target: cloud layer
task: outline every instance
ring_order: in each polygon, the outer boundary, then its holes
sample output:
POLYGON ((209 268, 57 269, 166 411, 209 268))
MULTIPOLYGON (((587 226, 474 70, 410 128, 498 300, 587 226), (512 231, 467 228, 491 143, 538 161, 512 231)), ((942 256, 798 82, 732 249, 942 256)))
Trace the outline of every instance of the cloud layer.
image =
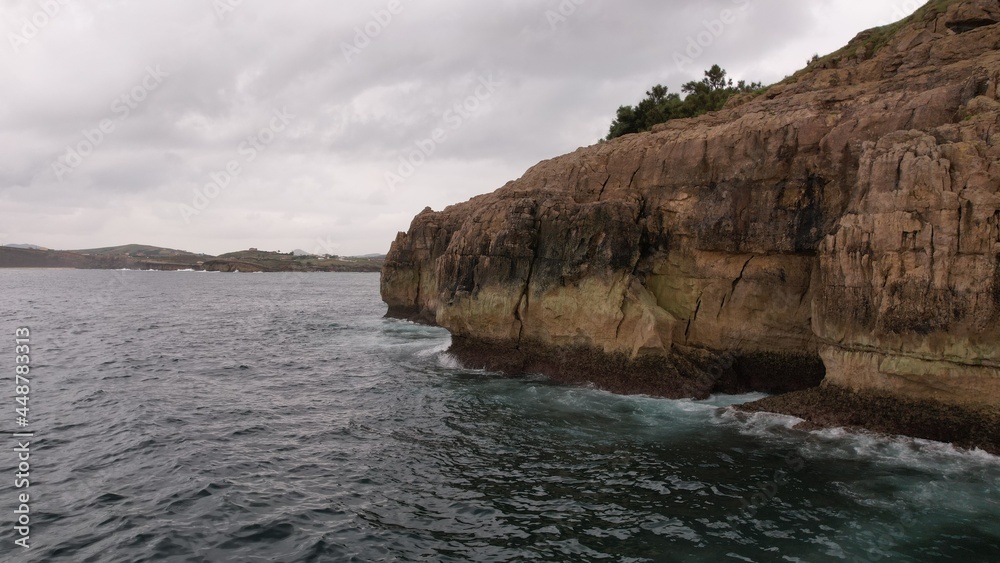
POLYGON ((640 0, 500 0, 492 2, 389 0, 343 3, 303 0, 278 3, 261 0, 186 0, 135 2, 120 0, 24 0, 0 6, 6 45, 0 45, 0 71, 6 77, 0 109, 0 243, 28 242, 65 250, 139 242, 216 254, 248 247, 318 250, 343 254, 385 252, 394 236, 426 205, 438 209, 501 186, 538 161, 593 143, 604 135, 618 105, 636 102, 653 83, 664 83, 673 91, 714 63, 722 65, 733 77, 772 83, 801 67, 812 54, 830 52, 864 29, 900 18, 917 8, 916 0, 876 3, 858 0, 714 0, 695 2, 640 0))

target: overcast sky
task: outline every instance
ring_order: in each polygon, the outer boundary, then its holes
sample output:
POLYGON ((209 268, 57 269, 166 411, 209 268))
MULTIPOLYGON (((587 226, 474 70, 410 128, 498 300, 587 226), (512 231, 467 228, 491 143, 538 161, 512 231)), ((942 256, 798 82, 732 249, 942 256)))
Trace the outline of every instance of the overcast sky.
POLYGON ((663 82, 672 92, 717 62, 733 77, 772 83, 802 67, 810 55, 834 51, 863 29, 897 20, 917 8, 917 0, 493 0, 389 0, 346 2, 311 0, 3 0, 0 25, 6 37, 0 53, 0 243, 32 243, 62 250, 140 243, 214 254, 251 247, 288 251, 294 248, 345 255, 386 252, 392 240, 425 205, 437 209, 501 187, 538 161, 590 145, 605 135, 618 105, 636 103, 650 85, 663 82))

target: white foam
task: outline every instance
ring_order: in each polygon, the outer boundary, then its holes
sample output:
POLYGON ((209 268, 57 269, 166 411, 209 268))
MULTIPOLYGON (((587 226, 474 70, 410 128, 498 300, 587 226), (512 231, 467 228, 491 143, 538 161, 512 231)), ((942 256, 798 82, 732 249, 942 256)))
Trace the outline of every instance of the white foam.
POLYGON ((450 342, 445 342, 433 347, 417 351, 415 355, 422 358, 434 356, 442 353, 447 351, 450 347, 450 342))
POLYGON ((463 369, 461 362, 454 356, 443 351, 441 351, 438 356, 438 362, 440 366, 446 369, 457 370, 463 369))
POLYGON ((713 395, 703 401, 698 401, 699 403, 706 404, 718 407, 725 407, 753 402, 768 397, 768 395, 763 393, 749 393, 745 394, 735 395, 723 394, 713 395))
MULTIPOLYGON (((802 455, 807 458, 861 459, 887 465, 930 470, 941 473, 960 472, 978 467, 982 468, 989 467, 993 470, 1000 465, 1000 457, 979 449, 965 450, 946 443, 897 435, 886 435, 860 430, 833 427, 805 430, 795 428, 805 420, 792 416, 765 412, 749 413, 730 407, 715 410, 713 422, 726 425, 735 425, 740 433, 767 439, 798 440, 802 455)), ((739 396, 751 401, 761 397, 739 396)), ((723 400, 713 398, 717 403, 723 400)))
POLYGON ((740 433, 766 438, 776 437, 780 435, 782 439, 787 439, 788 433, 804 420, 794 416, 774 413, 762 412, 750 413, 738 410, 732 406, 716 410, 717 414, 715 420, 720 423, 736 425, 740 433))
POLYGON ((887 465, 929 470, 944 474, 966 471, 976 467, 990 467, 994 469, 1000 465, 1000 457, 979 449, 965 450, 948 443, 896 435, 885 435, 859 430, 849 430, 842 428, 826 428, 808 432, 815 439, 803 446, 803 455, 815 458, 831 457, 864 459, 887 465))

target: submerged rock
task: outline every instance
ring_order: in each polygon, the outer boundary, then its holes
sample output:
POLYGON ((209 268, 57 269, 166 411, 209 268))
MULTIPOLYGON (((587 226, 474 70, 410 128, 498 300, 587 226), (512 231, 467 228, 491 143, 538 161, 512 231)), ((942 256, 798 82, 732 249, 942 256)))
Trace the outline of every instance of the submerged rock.
POLYGON ((1000 2, 932 2, 901 23, 862 33, 847 46, 756 97, 734 100, 720 112, 657 126, 652 132, 626 136, 541 163, 495 192, 435 212, 426 208, 394 242, 382 271, 382 295, 392 316, 439 324, 455 335, 454 353, 471 365, 513 372, 539 371, 567 381, 590 381, 614 391, 700 397, 715 391, 789 391, 814 387, 822 380, 853 390, 878 390, 894 396, 971 406, 1000 404, 1000 17, 1000 2))

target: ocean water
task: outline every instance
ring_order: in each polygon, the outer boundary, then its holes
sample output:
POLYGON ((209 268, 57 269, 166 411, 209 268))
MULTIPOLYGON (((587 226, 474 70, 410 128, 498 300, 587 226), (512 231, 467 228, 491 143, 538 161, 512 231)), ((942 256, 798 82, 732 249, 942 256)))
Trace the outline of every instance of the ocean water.
POLYGON ((376 274, 218 274, 191 272, 0 270, 0 324, 8 366, 0 425, 6 434, 0 453, 0 518, 4 519, 0 560, 6 561, 789 561, 996 561, 1000 555, 1000 458, 931 442, 826 431, 798 432, 791 417, 739 414, 726 407, 757 396, 719 396, 702 402, 611 395, 594 389, 556 385, 540 377, 508 378, 462 367, 446 354, 450 336, 444 330, 384 319, 376 274), (31 327, 30 417, 30 487, 15 490, 16 460, 14 382, 14 332, 19 325, 31 327), (17 493, 30 492, 30 550, 14 546, 17 493))

